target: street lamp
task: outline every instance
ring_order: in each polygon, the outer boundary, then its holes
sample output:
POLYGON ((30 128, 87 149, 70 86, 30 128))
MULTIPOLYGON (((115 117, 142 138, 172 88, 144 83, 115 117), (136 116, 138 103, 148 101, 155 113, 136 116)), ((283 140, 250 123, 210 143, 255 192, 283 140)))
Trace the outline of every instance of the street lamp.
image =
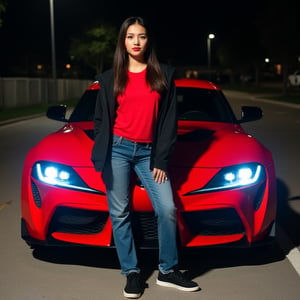
POLYGON ((208 62, 208 69, 209 79, 211 79, 211 74, 210 70, 211 66, 211 40, 215 38, 215 35, 212 33, 210 33, 207 38, 207 48, 208 60, 207 64, 208 62))
POLYGON ((52 82, 53 91, 52 96, 53 98, 49 101, 53 102, 56 101, 57 93, 56 73, 56 62, 55 43, 55 37, 54 18, 54 5, 53 1, 55 0, 49 0, 50 8, 50 16, 51 36, 51 43, 52 63, 52 78, 53 84, 52 82))

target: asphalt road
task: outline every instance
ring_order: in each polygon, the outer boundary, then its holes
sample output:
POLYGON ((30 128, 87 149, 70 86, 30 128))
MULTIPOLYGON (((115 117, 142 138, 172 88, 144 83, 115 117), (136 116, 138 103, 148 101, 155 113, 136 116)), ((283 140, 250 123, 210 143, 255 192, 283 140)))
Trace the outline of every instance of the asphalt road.
MULTIPOLYGON (((226 93, 237 114, 241 105, 257 105, 263 108, 265 115, 262 120, 245 124, 245 128, 273 152, 277 172, 279 203, 278 217, 279 229, 277 242, 272 248, 251 250, 221 249, 192 249, 182 251, 180 255, 181 261, 180 268, 187 271, 189 276, 199 283, 201 291, 194 293, 185 293, 157 286, 155 282, 157 271, 157 253, 153 251, 144 251, 140 253, 141 263, 144 267, 143 275, 148 285, 142 299, 153 299, 173 300, 192 299, 221 300, 299 300, 300 290, 300 255, 298 250, 300 243, 300 155, 300 120, 299 107, 290 107, 252 99, 247 100, 241 93, 226 93)), ((45 135, 59 128, 63 124, 41 117, 5 125, 0 127, 1 152, 0 159, 0 269, 0 300, 76 300, 123 299, 122 291, 125 281, 120 274, 119 266, 114 250, 94 248, 53 248, 39 251, 30 249, 20 237, 20 186, 23 161, 28 150, 45 135)))

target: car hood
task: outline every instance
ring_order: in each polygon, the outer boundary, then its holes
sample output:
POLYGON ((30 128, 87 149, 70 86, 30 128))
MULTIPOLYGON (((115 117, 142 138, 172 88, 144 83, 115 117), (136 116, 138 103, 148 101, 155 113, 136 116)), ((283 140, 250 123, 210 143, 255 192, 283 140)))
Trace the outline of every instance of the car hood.
POLYGON ((202 168, 218 168, 226 166, 248 162, 260 162, 267 161, 268 157, 270 158, 270 152, 257 140, 252 136, 246 133, 240 125, 236 124, 209 122, 203 122, 179 121, 178 139, 171 162, 171 167, 188 167, 192 166, 202 168))
POLYGON ((93 144, 93 133, 92 122, 84 122, 80 123, 68 123, 56 132, 50 134, 40 141, 30 152, 32 157, 33 157, 37 160, 46 160, 66 164, 71 166, 86 167, 93 167, 93 164, 91 160, 91 152, 93 144))
MULTIPOLYGON (((220 123, 210 122, 202 122, 180 121, 178 128, 178 137, 174 152, 170 164, 171 167, 181 167, 218 168, 235 164, 255 161, 260 162, 267 161, 267 155, 271 159, 271 154, 263 145, 250 135, 244 132, 243 128, 237 124, 220 123)), ((53 161, 75 166, 93 167, 91 159, 91 152, 93 145, 93 130, 91 122, 76 124, 67 124, 58 131, 47 136, 30 151, 36 159, 53 161)))

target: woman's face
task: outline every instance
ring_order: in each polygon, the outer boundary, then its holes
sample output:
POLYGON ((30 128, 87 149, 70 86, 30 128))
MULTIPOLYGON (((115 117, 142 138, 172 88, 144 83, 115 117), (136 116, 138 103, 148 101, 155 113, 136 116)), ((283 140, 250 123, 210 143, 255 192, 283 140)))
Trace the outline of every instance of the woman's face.
POLYGON ((146 50, 147 46, 148 39, 146 31, 146 29, 142 26, 138 24, 134 24, 128 27, 125 39, 125 47, 127 51, 128 55, 135 59, 142 60, 144 59, 144 54, 146 50))

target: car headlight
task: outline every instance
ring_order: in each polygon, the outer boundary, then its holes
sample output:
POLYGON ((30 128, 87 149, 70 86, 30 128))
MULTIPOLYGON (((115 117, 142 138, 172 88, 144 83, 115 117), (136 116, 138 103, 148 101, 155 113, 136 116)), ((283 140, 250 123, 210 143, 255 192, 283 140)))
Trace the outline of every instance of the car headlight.
POLYGON ((32 176, 36 179, 44 183, 51 185, 70 189, 83 191, 102 194, 104 195, 104 193, 91 188, 85 183, 75 171, 72 167, 62 164, 44 161, 40 161, 35 163, 32 169, 32 176))
POLYGON ((265 180, 266 176, 265 171, 263 166, 257 163, 247 163, 249 164, 233 165, 235 166, 226 167, 220 170, 203 188, 192 191, 184 195, 193 195, 201 193, 212 192, 229 189, 233 189, 252 185, 264 180, 265 180))

